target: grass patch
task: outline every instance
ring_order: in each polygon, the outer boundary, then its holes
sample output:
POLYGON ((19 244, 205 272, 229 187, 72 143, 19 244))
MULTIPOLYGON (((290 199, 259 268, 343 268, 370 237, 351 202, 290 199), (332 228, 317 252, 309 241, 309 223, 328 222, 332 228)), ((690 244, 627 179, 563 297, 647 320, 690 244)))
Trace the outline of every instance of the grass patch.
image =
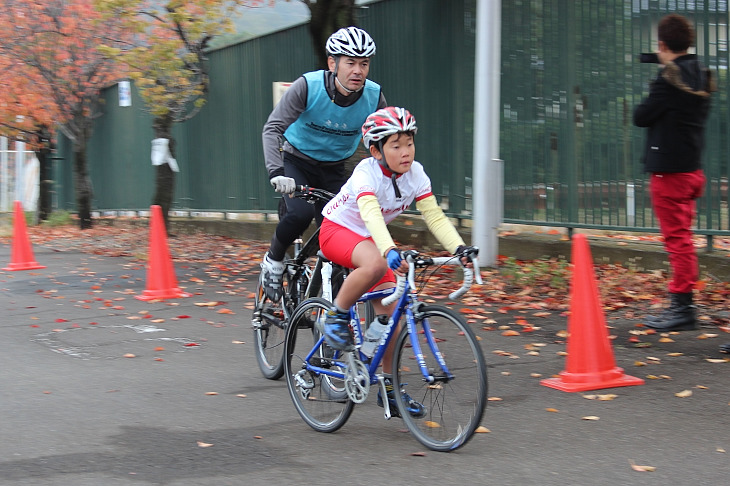
MULTIPOLYGON (((51 213, 47 220, 41 222, 42 226, 54 227, 61 226, 69 225, 73 223, 72 214, 68 211, 63 210, 59 210, 51 213)), ((27 214, 26 217, 27 220, 27 214)))

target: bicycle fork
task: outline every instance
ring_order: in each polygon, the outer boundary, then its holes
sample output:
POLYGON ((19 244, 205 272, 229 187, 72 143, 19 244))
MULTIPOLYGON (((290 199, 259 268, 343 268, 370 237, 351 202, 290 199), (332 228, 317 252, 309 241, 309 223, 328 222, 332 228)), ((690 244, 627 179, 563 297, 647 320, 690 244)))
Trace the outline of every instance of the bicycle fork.
POLYGON ((410 334, 410 339, 413 352, 420 369, 425 382, 432 384, 437 381, 448 381, 453 378, 453 374, 449 371, 442 354, 439 349, 427 319, 424 318, 418 309, 418 304, 415 309, 406 313, 406 319, 410 334), (416 323, 419 319, 424 329, 424 336, 428 346, 436 359, 443 374, 439 378, 435 374, 435 370, 428 370, 421 348, 421 345, 418 338, 418 333, 416 323))

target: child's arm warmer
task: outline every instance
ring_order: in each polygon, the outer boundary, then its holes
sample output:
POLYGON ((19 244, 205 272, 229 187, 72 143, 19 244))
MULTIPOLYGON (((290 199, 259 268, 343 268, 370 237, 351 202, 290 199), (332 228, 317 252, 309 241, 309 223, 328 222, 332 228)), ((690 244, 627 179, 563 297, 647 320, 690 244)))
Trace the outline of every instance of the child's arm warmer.
POLYGON ((435 196, 431 195, 416 202, 416 207, 423 216, 429 229, 445 249, 454 254, 457 248, 465 244, 463 240, 451 222, 445 215, 442 210, 438 205, 435 196))
POLYGON ((358 198, 357 202, 360 212, 360 214, 378 249, 382 255, 386 255, 388 251, 396 246, 388 230, 382 214, 381 208, 375 195, 365 195, 358 198))

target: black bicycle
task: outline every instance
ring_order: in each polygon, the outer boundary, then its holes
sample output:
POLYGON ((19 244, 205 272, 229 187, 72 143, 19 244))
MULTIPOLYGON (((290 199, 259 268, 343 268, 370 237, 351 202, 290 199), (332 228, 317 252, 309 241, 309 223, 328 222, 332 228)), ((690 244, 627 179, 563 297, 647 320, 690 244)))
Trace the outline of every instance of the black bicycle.
MULTIPOLYGON (((319 249, 319 227, 305 242, 299 237, 294 243, 294 256, 285 258, 285 271, 283 275, 284 295, 277 301, 272 301, 266 296, 260 274, 255 295, 255 305, 252 319, 252 323, 257 361, 263 376, 272 380, 278 380, 284 373, 284 343, 287 326, 290 318, 298 304, 310 297, 321 297, 328 302, 332 302, 349 270, 332 263, 322 255, 319 249)), ((327 202, 335 195, 325 190, 300 185, 292 195, 313 204, 319 201, 327 202)), ((365 313, 366 319, 374 319, 374 313, 371 306, 367 306, 365 313)))

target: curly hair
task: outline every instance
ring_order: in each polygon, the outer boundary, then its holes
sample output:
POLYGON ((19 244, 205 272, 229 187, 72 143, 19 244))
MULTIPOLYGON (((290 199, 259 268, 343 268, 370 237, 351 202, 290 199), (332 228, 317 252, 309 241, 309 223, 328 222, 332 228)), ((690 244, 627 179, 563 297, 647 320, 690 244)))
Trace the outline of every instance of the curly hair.
POLYGON ((695 36, 694 30, 687 18, 677 14, 669 14, 661 19, 658 25, 658 40, 664 42, 671 51, 676 53, 685 51, 694 44, 695 36))

